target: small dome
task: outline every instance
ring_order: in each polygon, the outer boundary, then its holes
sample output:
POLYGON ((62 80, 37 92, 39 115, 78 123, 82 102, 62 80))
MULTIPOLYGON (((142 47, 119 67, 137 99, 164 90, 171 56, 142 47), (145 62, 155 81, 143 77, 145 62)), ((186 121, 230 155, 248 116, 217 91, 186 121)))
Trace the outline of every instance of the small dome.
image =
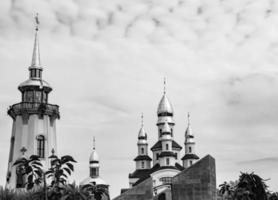
POLYGON ((138 138, 139 139, 146 139, 147 137, 146 131, 145 131, 143 126, 142 126, 139 131, 138 138))
POLYGON ((160 101, 157 111, 157 113, 158 115, 164 113, 168 113, 172 114, 174 113, 172 105, 166 95, 164 94, 161 100, 160 101))
POLYGON ((89 160, 90 162, 95 161, 99 161, 99 157, 95 149, 94 149, 91 154, 89 160))
POLYGON ((102 178, 98 177, 95 178, 89 177, 87 178, 81 182, 80 181, 80 185, 85 185, 89 184, 94 183, 97 185, 107 185, 107 184, 102 178))
POLYGON ((28 86, 38 86, 42 88, 45 87, 52 89, 49 83, 43 80, 35 79, 29 79, 20 84, 18 88, 20 89, 21 88, 28 86))

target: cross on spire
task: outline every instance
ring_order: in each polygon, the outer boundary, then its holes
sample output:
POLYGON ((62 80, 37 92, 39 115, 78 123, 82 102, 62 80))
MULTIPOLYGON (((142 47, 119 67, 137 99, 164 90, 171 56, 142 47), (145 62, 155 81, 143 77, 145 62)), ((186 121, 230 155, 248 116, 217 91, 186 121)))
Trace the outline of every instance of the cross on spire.
POLYGON ((39 29, 39 22, 40 24, 39 19, 38 15, 39 15, 37 12, 34 18, 35 18, 36 27, 35 25, 35 30, 38 31, 39 29))
POLYGON ((144 125, 144 115, 145 114, 141 113, 141 127, 145 126, 144 125))
POLYGON ((20 149, 20 150, 22 154, 23 156, 27 150, 24 146, 20 149))
POLYGON ((95 151, 95 137, 93 137, 93 148, 95 151))
POLYGON ((164 77, 164 94, 166 94, 166 83, 167 85, 166 81, 166 77, 164 77))
POLYGON ((190 122, 191 124, 190 119, 190 114, 189 111, 187 116, 188 120, 188 126, 190 126, 190 122))

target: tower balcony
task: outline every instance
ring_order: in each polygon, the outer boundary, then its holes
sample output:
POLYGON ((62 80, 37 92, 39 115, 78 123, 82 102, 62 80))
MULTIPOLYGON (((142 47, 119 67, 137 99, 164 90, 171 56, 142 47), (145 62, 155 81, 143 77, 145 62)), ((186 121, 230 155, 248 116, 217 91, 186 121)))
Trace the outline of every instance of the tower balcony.
POLYGON ((60 118, 59 107, 58 105, 49 104, 45 103, 29 102, 23 102, 15 104, 11 106, 10 106, 7 113, 14 119, 16 118, 16 116, 20 115, 27 116, 25 115, 37 114, 41 116, 46 115, 50 116, 52 118, 60 118))

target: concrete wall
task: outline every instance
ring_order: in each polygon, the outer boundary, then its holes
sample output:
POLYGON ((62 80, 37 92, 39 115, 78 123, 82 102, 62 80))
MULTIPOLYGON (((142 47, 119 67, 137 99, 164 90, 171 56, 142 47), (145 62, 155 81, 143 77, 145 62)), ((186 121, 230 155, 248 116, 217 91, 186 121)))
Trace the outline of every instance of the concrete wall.
POLYGON ((215 163, 215 159, 209 155, 208 155, 190 167, 180 173, 173 178, 172 187, 172 200, 216 200, 216 176, 215 163))
POLYGON ((139 184, 132 188, 128 190, 119 196, 114 199, 115 200, 152 200, 153 198, 153 189, 152 180, 153 179, 149 178, 148 179, 139 184))

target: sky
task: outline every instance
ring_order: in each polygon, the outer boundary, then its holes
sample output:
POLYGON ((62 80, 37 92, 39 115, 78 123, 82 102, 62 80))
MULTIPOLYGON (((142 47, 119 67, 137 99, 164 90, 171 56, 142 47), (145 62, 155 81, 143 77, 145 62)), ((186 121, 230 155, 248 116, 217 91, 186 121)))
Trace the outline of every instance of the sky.
POLYGON ((265 178, 272 191, 278 191, 278 140, 277 136, 278 122, 278 2, 274 0, 140 0, 133 1, 122 0, 8 0, 0 2, 0 142, 0 186, 5 184, 12 120, 6 112, 9 106, 20 101, 20 93, 17 89, 18 85, 28 78, 28 67, 30 66, 34 36, 34 15, 38 11, 40 20, 40 39, 41 61, 44 68, 43 78, 51 84, 54 89, 49 96, 49 103, 60 105, 61 118, 57 123, 58 154, 62 155, 71 154, 77 161, 72 179, 79 183, 89 175, 88 160, 93 144, 93 137, 96 136, 96 148, 101 160, 101 176, 110 186, 111 197, 117 196, 122 188, 128 187, 128 173, 134 172, 135 164, 137 135, 140 127, 140 114, 144 112, 144 122, 148 137, 150 147, 157 141, 156 110, 163 93, 163 77, 167 78, 167 95, 173 105, 175 122, 174 138, 182 146, 184 142, 184 135, 187 124, 187 113, 191 112, 191 124, 196 140, 197 154, 202 157, 210 153, 216 160, 218 185, 225 181, 236 180, 241 172, 254 172, 265 178))

